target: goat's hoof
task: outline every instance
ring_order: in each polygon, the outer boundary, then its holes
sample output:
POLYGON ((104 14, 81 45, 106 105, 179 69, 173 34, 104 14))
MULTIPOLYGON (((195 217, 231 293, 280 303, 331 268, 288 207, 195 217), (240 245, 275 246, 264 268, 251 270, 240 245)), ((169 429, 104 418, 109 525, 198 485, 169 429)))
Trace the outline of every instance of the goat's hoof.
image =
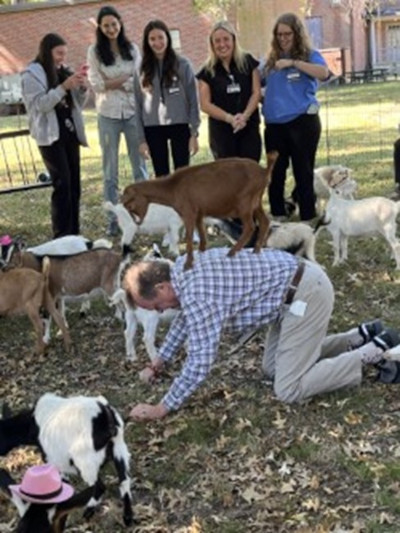
POLYGON ((140 523, 139 519, 135 518, 133 515, 133 513, 128 513, 130 514, 125 514, 123 515, 123 519, 124 525, 128 527, 134 524, 138 524, 140 523))
POLYGON ((235 255, 236 251, 233 249, 232 249, 228 252, 227 256, 229 257, 233 257, 235 255))

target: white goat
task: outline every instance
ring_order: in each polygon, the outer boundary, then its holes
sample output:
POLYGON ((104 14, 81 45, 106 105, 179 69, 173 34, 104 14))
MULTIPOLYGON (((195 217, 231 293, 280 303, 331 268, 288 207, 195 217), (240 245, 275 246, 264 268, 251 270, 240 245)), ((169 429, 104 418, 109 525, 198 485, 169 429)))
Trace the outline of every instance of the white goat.
POLYGON ((99 239, 95 241, 91 241, 91 240, 79 235, 68 235, 55 239, 51 240, 36 246, 27 248, 26 251, 30 252, 37 256, 66 256, 73 255, 94 249, 103 248, 112 249, 112 243, 105 239, 99 239))
POLYGON ((12 416, 8 414, 0 420, 0 455, 5 455, 15 447, 23 445, 34 445, 39 447, 46 461, 54 465, 64 474, 80 474, 83 480, 93 489, 93 493, 87 505, 85 516, 90 517, 99 503, 105 488, 100 478, 99 471, 109 457, 113 460, 120 483, 120 494, 123 501, 123 517, 126 525, 131 524, 133 519, 131 490, 130 489, 129 465, 130 455, 124 439, 124 423, 117 410, 102 396, 94 397, 79 396, 64 398, 48 392, 40 397, 33 408, 12 416))
POLYGON ((305 258, 316 263, 315 252, 315 246, 316 236, 315 231, 312 227, 305 223, 297 222, 280 223, 273 221, 270 226, 270 232, 268 236, 266 246, 273 248, 277 248, 305 258))
POLYGON ((326 207, 325 224, 333 239, 334 255, 333 265, 337 265, 348 259, 348 237, 379 233, 385 238, 391 247, 396 264, 396 269, 400 269, 400 242, 396 236, 397 225, 396 221, 400 208, 400 204, 384 197, 371 197, 363 199, 353 200, 342 198, 340 192, 333 189, 326 207))
POLYGON ((317 198, 318 209, 320 213, 323 207, 326 203, 330 196, 330 191, 333 189, 340 190, 343 198, 354 199, 354 193, 357 188, 357 184, 352 175, 353 171, 349 168, 341 165, 329 165, 314 169, 314 191, 317 198))
MULTIPOLYGON (((155 310, 149 310, 138 307, 132 307, 129 302, 126 292, 122 287, 115 292, 110 301, 112 305, 122 305, 124 309, 125 325, 125 332, 124 330, 126 358, 131 361, 137 360, 137 356, 135 348, 135 337, 139 323, 143 329, 143 338, 147 352, 151 360, 157 357, 158 353, 155 343, 157 329, 160 323, 170 323, 179 312, 175 309, 168 309, 162 312, 155 310)), ((144 261, 163 261, 171 264, 171 261, 162 257, 157 245, 153 245, 153 250, 144 257, 144 261)))
POLYGON ((164 236, 163 244, 168 245, 170 253, 176 256, 179 255, 179 247, 180 233, 183 226, 183 221, 176 211, 171 207, 154 203, 150 204, 145 217, 140 225, 135 222, 129 213, 121 203, 115 205, 110 202, 104 202, 104 209, 112 212, 116 215, 119 225, 127 224, 129 219, 133 227, 133 232, 130 243, 136 234, 154 235, 158 233, 164 236))
MULTIPOLYGON (((273 248, 277 248, 310 260, 316 262, 315 255, 315 242, 316 238, 315 231, 312 227, 305 223, 299 222, 281 223, 274 221, 270 222, 269 234, 266 241, 266 246, 273 248)), ((207 222, 215 227, 233 244, 236 242, 236 227, 229 224, 222 220, 208 217, 207 222)))

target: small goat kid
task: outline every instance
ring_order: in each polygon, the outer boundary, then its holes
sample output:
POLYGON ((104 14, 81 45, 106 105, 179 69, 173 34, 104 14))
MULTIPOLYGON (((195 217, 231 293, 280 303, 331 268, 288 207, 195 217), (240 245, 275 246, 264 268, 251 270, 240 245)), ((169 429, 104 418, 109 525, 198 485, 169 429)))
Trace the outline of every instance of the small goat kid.
POLYGON ((193 235, 196 227, 200 236, 199 249, 203 252, 206 248, 206 234, 203 224, 203 218, 207 216, 221 218, 240 218, 243 224, 242 235, 227 255, 232 256, 248 242, 254 230, 256 219, 259 227, 259 235, 254 248, 254 252, 259 252, 268 232, 269 221, 262 207, 262 196, 269 182, 273 167, 278 156, 277 152, 269 152, 268 157, 268 165, 266 169, 249 159, 235 158, 223 159, 210 163, 179 169, 168 177, 132 184, 125 188, 121 201, 139 225, 144 221, 150 202, 172 206, 183 220, 185 225, 187 258, 185 268, 191 268, 193 261, 193 235))
POLYGON ((5 469, 0 468, 0 490, 6 497, 12 501, 17 509, 20 519, 17 526, 16 533, 63 533, 65 529, 68 514, 75 509, 85 507, 92 496, 93 488, 87 488, 75 494, 67 500, 56 504, 47 504, 27 503, 10 490, 10 485, 15 485, 15 481, 5 469))
POLYGON ((315 230, 307 224, 299 222, 294 222, 282 223, 272 222, 270 228, 270 232, 266 242, 267 247, 280 249, 299 256, 314 262, 316 262, 315 253, 315 243, 316 239, 315 230))
POLYGON ((330 196, 330 190, 340 190, 342 198, 350 199, 354 199, 354 193, 357 188, 357 184, 352 175, 353 171, 349 168, 341 165, 330 165, 321 167, 314 169, 314 191, 317 198, 319 212, 321 212, 324 203, 325 205, 330 196))
POLYGON ((140 225, 136 224, 129 213, 122 204, 115 205, 110 202, 104 202, 104 209, 113 212, 117 217, 118 223, 121 228, 124 224, 128 224, 129 218, 133 227, 133 233, 130 241, 138 234, 153 235, 157 233, 164 235, 168 242, 169 248, 169 252, 174 255, 179 255, 179 248, 180 232, 183 226, 183 221, 176 211, 171 207, 164 205, 150 203, 147 213, 140 225))
POLYGON ((71 343, 70 336, 63 318, 56 308, 55 302, 49 289, 50 265, 49 259, 45 257, 40 269, 43 272, 38 272, 29 268, 11 268, 7 270, 0 271, 0 315, 6 316, 7 315, 26 313, 33 324, 37 337, 35 351, 38 354, 43 354, 46 347, 43 337, 44 333, 43 322, 41 314, 42 310, 46 311, 54 320, 60 329, 62 333, 66 350, 69 350, 71 343))
MULTIPOLYGON (((123 244, 122 255, 108 248, 93 248, 84 252, 68 255, 64 255, 59 247, 59 255, 51 256, 51 261, 49 277, 49 283, 50 291, 55 301, 60 304, 61 313, 65 320, 64 300, 86 300, 100 292, 110 297, 119 286, 120 274, 128 258, 129 246, 131 239, 133 222, 130 216, 130 221, 122 229, 122 240, 123 244)), ((25 251, 16 242, 9 257, 9 263, 14 266, 30 268, 34 270, 41 270, 42 257, 31 252, 25 251)), ((45 336, 46 341, 50 338, 50 322, 48 319, 45 325, 46 329, 45 336)), ((107 241, 96 241, 104 245, 107 241)))
POLYGON ((391 200, 383 197, 372 197, 354 200, 343 199, 338 191, 332 190, 331 195, 326 207, 326 212, 324 217, 326 227, 331 234, 333 239, 334 255, 333 265, 337 265, 348 259, 348 237, 379 233, 385 238, 391 247, 396 264, 396 269, 400 269, 400 242, 396 236, 396 232, 397 228, 396 219, 400 210, 400 203, 391 200))
POLYGON ((109 457, 113 460, 120 483, 120 494, 123 501, 123 517, 125 525, 129 525, 133 522, 132 501, 129 473, 129 463, 130 455, 124 439, 124 423, 116 409, 110 405, 104 397, 88 397, 80 396, 65 398, 53 394, 47 393, 40 397, 32 409, 24 411, 14 416, 9 416, 0 420, 0 455, 5 455, 14 448, 23 445, 34 445, 39 447, 46 461, 54 465, 65 475, 79 473, 82 479, 94 490, 85 510, 85 517, 90 518, 99 503, 105 489, 100 477, 100 469, 109 457))
MULTIPOLYGON (((124 333, 125 339, 125 344, 126 358, 131 361, 135 361, 137 358, 135 347, 135 337, 139 323, 143 329, 143 338, 147 352, 151 360, 157 357, 158 353, 155 343, 157 329, 160 323, 170 323, 179 312, 175 309, 167 309, 161 312, 154 310, 149 310, 138 307, 132 307, 128 300, 126 292, 123 288, 119 288, 115 293, 111 299, 111 305, 118 305, 122 304, 124 309, 125 329, 124 333)), ((153 249, 142 259, 145 261, 163 261, 172 264, 170 260, 163 258, 157 245, 153 244, 153 249)))
MULTIPOLYGON (((316 263, 315 254, 315 246, 316 236, 315 231, 312 227, 305 223, 299 222, 292 222, 282 223, 274 221, 270 223, 269 233, 265 245, 268 247, 280 249, 305 258, 316 263)), ((236 242, 236 226, 226 225, 226 221, 222 221, 214 218, 209 222, 220 231, 229 241, 232 245, 236 242)))

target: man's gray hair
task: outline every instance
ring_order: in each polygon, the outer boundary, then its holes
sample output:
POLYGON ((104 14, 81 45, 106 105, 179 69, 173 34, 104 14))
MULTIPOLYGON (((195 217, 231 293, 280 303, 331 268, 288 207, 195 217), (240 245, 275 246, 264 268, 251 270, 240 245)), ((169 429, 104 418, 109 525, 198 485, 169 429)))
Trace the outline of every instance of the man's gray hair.
MULTIPOLYGON (((137 268, 136 285, 139 296, 147 300, 153 299, 156 295, 155 286, 160 283, 165 281, 169 282, 171 280, 170 271, 170 264, 166 261, 141 261, 135 265, 137 268)), ((125 274, 123 284, 126 288, 126 277, 129 276, 129 267, 125 274)))

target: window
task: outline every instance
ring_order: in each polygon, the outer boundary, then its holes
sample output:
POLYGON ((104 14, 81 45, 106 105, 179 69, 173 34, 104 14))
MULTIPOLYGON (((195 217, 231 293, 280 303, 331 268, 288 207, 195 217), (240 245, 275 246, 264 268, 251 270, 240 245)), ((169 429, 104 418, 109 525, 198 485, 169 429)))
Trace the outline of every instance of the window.
POLYGON ((181 47, 180 30, 176 29, 170 31, 172 42, 172 47, 178 52, 182 51, 181 50, 181 47))

